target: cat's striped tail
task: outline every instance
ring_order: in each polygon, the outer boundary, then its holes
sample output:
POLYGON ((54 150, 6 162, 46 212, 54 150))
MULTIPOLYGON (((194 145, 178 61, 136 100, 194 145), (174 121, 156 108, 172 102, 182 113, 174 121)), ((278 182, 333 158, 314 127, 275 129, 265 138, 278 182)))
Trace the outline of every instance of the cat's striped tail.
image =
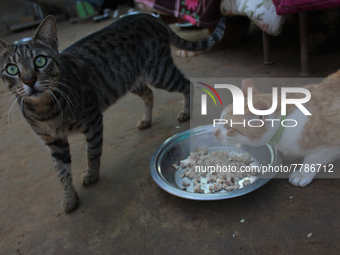
POLYGON ((170 37, 171 41, 177 48, 182 49, 188 51, 202 51, 208 49, 212 47, 223 37, 226 25, 226 20, 225 18, 221 18, 218 23, 216 28, 212 34, 207 38, 201 41, 197 42, 188 41, 182 38, 181 38, 177 35, 169 28, 170 37))

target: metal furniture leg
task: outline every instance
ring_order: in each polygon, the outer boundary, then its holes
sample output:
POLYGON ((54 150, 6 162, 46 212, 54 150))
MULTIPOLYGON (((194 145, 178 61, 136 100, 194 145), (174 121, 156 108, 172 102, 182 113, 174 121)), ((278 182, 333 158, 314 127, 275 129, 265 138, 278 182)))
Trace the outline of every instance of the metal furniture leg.
POLYGON ((271 65, 275 63, 274 61, 271 61, 270 49, 269 36, 265 31, 262 31, 263 46, 264 54, 264 64, 267 65, 271 65))

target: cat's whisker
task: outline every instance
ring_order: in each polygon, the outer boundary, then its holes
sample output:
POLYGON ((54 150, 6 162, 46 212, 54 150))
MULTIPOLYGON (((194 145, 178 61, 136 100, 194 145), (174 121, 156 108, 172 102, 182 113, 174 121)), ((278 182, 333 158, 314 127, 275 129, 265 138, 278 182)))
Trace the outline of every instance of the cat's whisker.
MULTIPOLYGON (((75 94, 79 99, 80 97, 76 92, 76 91, 69 86, 64 83, 63 83, 59 81, 51 81, 57 83, 62 86, 63 86, 69 90, 72 94, 72 96, 74 92, 75 94)), ((66 79, 64 79, 64 80, 69 82, 73 84, 74 86, 75 84, 73 82, 66 79)))
POLYGON ((223 144, 225 144, 228 151, 230 151, 230 146, 228 145, 230 145, 228 141, 224 141, 226 142, 223 144))
POLYGON ((20 112, 20 116, 23 123, 24 122, 23 117, 23 100, 25 99, 22 98, 19 103, 20 112))
MULTIPOLYGON (((23 109, 26 115, 29 115, 29 111, 28 113, 25 103, 23 103, 23 109)), ((27 123, 27 122, 26 121, 26 123, 27 123)))
POLYGON ((24 88, 19 88, 19 90, 18 88, 16 92, 18 96, 24 96, 26 93, 24 88))
POLYGON ((61 95, 66 96, 63 98, 67 101, 68 100, 72 105, 73 107, 73 103, 67 94, 61 90, 55 87, 51 86, 48 87, 55 90, 61 95))
MULTIPOLYGON (((75 86, 77 85, 72 81, 68 79, 64 78, 61 79, 64 80, 70 83, 75 86)), ((60 83, 60 80, 59 81, 60 83)))
MULTIPOLYGON (((69 104, 71 103, 73 107, 73 104, 69 97, 62 91, 59 89, 51 86, 48 88, 53 89, 59 93, 65 100, 70 110, 72 117, 73 120, 74 118, 74 117, 71 105, 69 104)), ((59 106, 60 104, 58 100, 59 106)), ((54 94, 53 96, 55 96, 54 94)))
POLYGON ((59 101, 55 95, 54 95, 52 91, 48 90, 47 90, 50 96, 53 100, 54 101, 57 103, 60 115, 61 115, 61 119, 60 122, 61 122, 59 126, 59 128, 62 123, 63 115, 63 110, 59 101))
POLYGON ((65 84, 60 82, 61 81, 53 81, 47 80, 45 81, 44 81, 40 84, 45 85, 51 86, 56 83, 57 83, 57 84, 62 86, 68 89, 72 95, 74 99, 75 94, 79 99, 80 97, 72 88, 65 84))
POLYGON ((64 78, 60 78, 62 79, 73 84, 74 85, 76 84, 72 81, 63 77, 64 78))
POLYGON ((61 106, 60 103, 56 97, 53 93, 52 91, 48 90, 46 91, 48 92, 51 97, 52 95, 54 102, 55 100, 58 106, 61 118, 60 119, 60 123, 58 127, 58 128, 61 127, 63 119, 63 111, 61 106))
POLYGON ((67 85, 60 82, 57 82, 58 84, 68 89, 74 98, 75 94, 79 99, 81 97, 71 88, 67 85))
POLYGON ((11 97, 5 99, 5 97, 3 103, 3 104, 7 103, 9 100, 16 96, 17 96, 19 95, 15 92, 11 97))
POLYGON ((19 105, 20 109, 20 113, 21 119, 24 124, 29 127, 28 123, 26 122, 23 116, 23 113, 25 109, 25 106, 24 102, 25 98, 23 98, 25 97, 21 98, 19 105))
MULTIPOLYGON (((52 84, 45 83, 41 85, 43 86, 41 87, 45 88, 47 87, 49 89, 53 89, 61 95, 65 100, 70 110, 72 117, 73 119, 74 117, 73 112, 71 106, 71 105, 74 106, 73 102, 71 100, 67 94, 61 90, 55 87, 51 86, 52 84)), ((54 97, 55 95, 50 90, 48 91, 53 94, 54 97)), ((58 102, 59 104, 59 101, 58 102)))
MULTIPOLYGON (((12 93, 14 92, 10 91, 3 94, 4 97, 8 95, 10 94, 14 94, 12 93)), ((4 98, 4 99, 5 99, 6 98, 4 98)))
MULTIPOLYGON (((17 102, 20 97, 17 97, 13 103, 12 104, 9 110, 8 115, 7 122, 8 120, 8 126, 10 123, 10 115, 12 108, 16 102, 17 102)), ((10 126, 9 127, 10 129, 10 126)))

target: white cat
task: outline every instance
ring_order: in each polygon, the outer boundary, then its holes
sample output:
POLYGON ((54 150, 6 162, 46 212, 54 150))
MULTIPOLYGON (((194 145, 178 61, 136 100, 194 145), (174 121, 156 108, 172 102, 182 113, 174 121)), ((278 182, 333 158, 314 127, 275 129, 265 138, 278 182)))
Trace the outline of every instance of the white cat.
MULTIPOLYGON (((304 158, 303 162, 304 166, 290 174, 289 182, 293 185, 303 187, 311 183, 317 171, 311 171, 311 167, 317 167, 331 162, 340 156, 340 78, 340 71, 327 77, 320 85, 310 85, 303 87, 311 91, 311 99, 304 105, 312 115, 307 116, 299 109, 294 105, 287 105, 287 116, 281 116, 281 103, 278 97, 278 106, 275 112, 267 116, 261 116, 255 115, 249 110, 246 101, 244 115, 233 115, 233 107, 231 104, 223 110, 221 115, 221 119, 225 119, 229 122, 223 125, 217 124, 213 134, 223 143, 243 143, 252 146, 260 146, 270 143, 278 150, 282 152, 286 158, 304 158), (251 127, 247 125, 230 125, 230 122, 243 122, 247 123, 251 119, 256 119, 263 120, 264 124, 262 127, 251 127), (299 123, 294 127, 281 127, 280 121, 264 121, 267 119, 295 119, 299 123)), ((242 90, 247 102, 247 88, 252 86, 254 108, 258 110, 268 110, 272 105, 272 94, 260 94, 252 80, 248 79, 242 82, 242 90)), ((289 93, 289 98, 302 98, 306 96, 301 93, 289 93)), ((259 125, 254 122, 253 125, 259 125)))

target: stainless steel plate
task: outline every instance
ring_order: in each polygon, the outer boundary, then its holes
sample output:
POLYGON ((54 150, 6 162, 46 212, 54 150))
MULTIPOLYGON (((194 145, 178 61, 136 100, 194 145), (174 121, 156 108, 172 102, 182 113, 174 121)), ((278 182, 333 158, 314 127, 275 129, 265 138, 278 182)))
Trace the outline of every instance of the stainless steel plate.
MULTIPOLYGON (((224 145, 217 140, 213 134, 213 127, 210 125, 206 125, 189 130, 175 135, 165 141, 154 153, 150 162, 150 169, 151 175, 154 180, 159 186, 161 188, 169 193, 179 197, 195 200, 220 200, 240 196, 246 194, 255 190, 267 183, 270 179, 274 177, 276 173, 266 173, 249 185, 240 189, 228 192, 218 192, 211 194, 204 194, 191 192, 182 190, 178 182, 178 173, 176 176, 176 170, 171 165, 180 161, 186 158, 190 155, 190 151, 194 151, 199 146, 211 148, 214 150, 228 149, 224 145)), ((282 164, 282 154, 276 151, 276 149, 268 144, 260 147, 253 147, 242 144, 235 144, 235 150, 247 152, 256 159, 259 164, 275 166, 282 164)))

